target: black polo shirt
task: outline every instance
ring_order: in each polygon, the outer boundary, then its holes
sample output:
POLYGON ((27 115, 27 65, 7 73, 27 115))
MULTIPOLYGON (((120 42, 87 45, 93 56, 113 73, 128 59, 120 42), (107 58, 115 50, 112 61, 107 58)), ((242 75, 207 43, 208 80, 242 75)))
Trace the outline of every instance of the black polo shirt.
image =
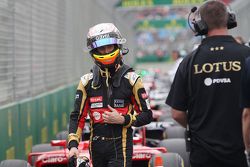
MULTIPOLYGON (((232 36, 214 36, 203 39, 201 44, 198 48, 197 54, 192 54, 188 56, 183 60, 178 69, 169 94, 165 103, 173 108, 184 112, 188 111, 188 121, 192 137, 192 145, 197 145, 205 149, 217 157, 223 159, 225 155, 230 155, 244 150, 242 137, 241 120, 242 108, 239 107, 240 105, 239 99, 240 95, 241 75, 242 69, 244 65, 246 56, 250 55, 250 49, 247 47, 236 43, 232 36)), ((234 161, 233 160, 225 160, 227 161, 234 161)))

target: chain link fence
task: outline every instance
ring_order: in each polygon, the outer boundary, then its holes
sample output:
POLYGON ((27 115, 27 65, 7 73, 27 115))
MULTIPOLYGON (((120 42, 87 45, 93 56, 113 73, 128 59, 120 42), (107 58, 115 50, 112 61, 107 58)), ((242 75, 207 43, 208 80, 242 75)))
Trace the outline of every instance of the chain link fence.
MULTIPOLYGON (((10 102, 33 96, 61 85, 67 83, 67 80, 65 80, 64 73, 69 70, 73 64, 66 64, 65 60, 66 56, 66 40, 65 36, 66 32, 65 21, 65 4, 64 0, 45 0, 41 1, 35 0, 0 0, 0 18, 1 22, 0 27, 0 61, 1 65, 0 70, 0 102, 1 104, 10 102)), ((72 81, 73 78, 69 79, 72 81)))
MULTIPOLYGON (((90 57, 86 51, 84 53, 85 37, 89 27, 100 22, 114 22, 122 29, 121 32, 126 34, 129 30, 124 26, 126 23, 117 23, 117 17, 114 9, 101 1, 97 0, 7 0, 0 0, 0 91, 0 105, 21 100, 25 98, 32 97, 64 85, 70 84, 79 80, 82 75, 88 71, 92 64, 90 57)), ((117 2, 113 0, 109 2, 117 2)), ((133 35, 128 36, 132 38, 133 35)))
MULTIPOLYGON (((134 61, 135 33, 132 28, 134 23, 125 11, 115 9, 114 6, 119 0, 109 0, 108 2, 101 0, 0 0, 0 95, 0 105, 18 101, 26 98, 33 97, 61 86, 78 82, 80 77, 89 70, 93 63, 85 47, 86 45, 86 35, 89 27, 101 22, 114 22, 123 35, 128 40, 126 45, 130 50, 130 54, 125 56, 125 63, 132 65, 134 61)), ((250 37, 250 32, 248 30, 250 15, 248 10, 250 6, 250 1, 238 0, 231 7, 236 12, 238 23, 238 27, 232 30, 233 35, 240 35, 247 41, 250 37)))

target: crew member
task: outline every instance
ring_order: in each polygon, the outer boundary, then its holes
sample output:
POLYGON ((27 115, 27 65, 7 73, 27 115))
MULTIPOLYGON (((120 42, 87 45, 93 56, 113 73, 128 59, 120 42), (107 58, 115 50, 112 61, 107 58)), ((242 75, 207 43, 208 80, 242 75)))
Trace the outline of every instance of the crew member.
POLYGON ((237 43, 233 37, 228 34, 228 28, 232 28, 236 26, 236 21, 234 15, 228 11, 226 6, 222 1, 212 0, 208 0, 197 10, 200 16, 200 20, 194 19, 194 26, 196 35, 205 35, 206 37, 202 41, 198 48, 192 52, 189 56, 186 56, 178 68, 176 75, 169 94, 167 98, 166 103, 172 107, 172 117, 184 127, 187 128, 190 139, 191 137, 190 150, 190 162, 192 167, 246 167, 247 164, 244 153, 244 147, 242 133, 242 125, 241 120, 242 112, 239 101, 240 95, 241 73, 245 63, 245 58, 249 55, 250 51, 248 47, 237 43))

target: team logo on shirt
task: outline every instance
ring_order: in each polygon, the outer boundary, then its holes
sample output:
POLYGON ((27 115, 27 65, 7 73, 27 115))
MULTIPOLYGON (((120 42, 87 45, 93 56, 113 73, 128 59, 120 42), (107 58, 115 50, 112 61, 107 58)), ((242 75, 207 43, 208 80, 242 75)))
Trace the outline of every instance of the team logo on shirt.
POLYGON ((81 96, 79 94, 76 94, 75 99, 77 99, 81 96))
POLYGON ((90 97, 90 101, 91 103, 102 102, 103 101, 103 97, 101 96, 98 96, 94 97, 90 97))
POLYGON ((103 103, 101 102, 99 103, 91 103, 90 108, 102 108, 103 107, 103 103))
POLYGON ((241 69, 241 62, 239 61, 229 61, 227 62, 221 62, 211 63, 207 63, 200 65, 201 64, 196 64, 192 67, 194 67, 194 74, 210 73, 217 72, 226 71, 224 72, 236 71, 240 71, 241 69))
POLYGON ((93 116, 96 121, 100 120, 101 116, 102 115, 98 112, 93 112, 93 116))
POLYGON ((95 39, 96 41, 102 39, 111 37, 110 36, 110 34, 101 34, 103 35, 99 35, 95 37, 95 39))
POLYGON ((124 99, 114 99, 114 107, 118 108, 119 107, 124 107, 124 99))
POLYGON ((218 78, 214 79, 210 78, 205 78, 204 83, 206 86, 211 86, 213 84, 224 84, 231 83, 231 79, 229 78, 218 78))
POLYGON ((148 108, 150 110, 151 109, 149 101, 149 99, 144 100, 146 101, 147 110, 148 108))

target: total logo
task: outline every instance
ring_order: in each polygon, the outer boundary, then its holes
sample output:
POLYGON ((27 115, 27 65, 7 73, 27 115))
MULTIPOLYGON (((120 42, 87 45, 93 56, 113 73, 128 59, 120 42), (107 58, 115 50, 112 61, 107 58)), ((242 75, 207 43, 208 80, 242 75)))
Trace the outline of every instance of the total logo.
POLYGON ((204 80, 204 84, 207 86, 211 86, 213 84, 220 84, 231 83, 231 79, 229 78, 221 78, 213 79, 211 78, 207 78, 204 80))

